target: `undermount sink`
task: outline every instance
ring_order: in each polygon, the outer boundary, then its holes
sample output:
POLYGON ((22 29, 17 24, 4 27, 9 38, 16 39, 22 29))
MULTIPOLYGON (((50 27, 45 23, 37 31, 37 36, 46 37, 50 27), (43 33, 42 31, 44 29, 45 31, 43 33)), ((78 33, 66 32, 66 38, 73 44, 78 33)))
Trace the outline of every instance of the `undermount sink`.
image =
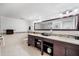
POLYGON ((46 36, 51 36, 51 34, 49 33, 41 33, 41 35, 46 36))

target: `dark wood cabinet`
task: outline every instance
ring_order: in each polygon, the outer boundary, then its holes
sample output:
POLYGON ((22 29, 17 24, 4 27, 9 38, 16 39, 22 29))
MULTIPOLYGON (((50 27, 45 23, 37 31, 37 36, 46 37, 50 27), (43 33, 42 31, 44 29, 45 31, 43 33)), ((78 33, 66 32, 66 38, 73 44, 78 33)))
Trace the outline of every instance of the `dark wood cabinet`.
POLYGON ((54 53, 52 54, 55 56, 79 56, 79 46, 77 45, 64 42, 54 41, 53 50, 54 53))
POLYGON ((79 56, 79 46, 74 44, 70 44, 66 43, 66 56, 79 56))
POLYGON ((79 56, 79 50, 73 49, 71 48, 67 48, 66 51, 66 56, 79 56))
POLYGON ((54 41, 53 48, 53 55, 56 56, 65 56, 65 47, 62 42, 54 41))
POLYGON ((42 37, 38 37, 38 36, 32 36, 32 35, 28 35, 28 47, 30 45, 35 47, 36 46, 39 46, 35 44, 36 41, 39 42, 39 40, 42 40, 40 41, 41 45, 40 45, 41 55, 43 55, 43 52, 45 50, 45 45, 47 50, 47 47, 50 47, 51 46, 53 49, 52 50, 53 50, 53 54, 52 54, 53 56, 79 56, 79 45, 71 44, 71 43, 67 43, 67 42, 61 42, 61 41, 57 41, 57 40, 51 40, 52 39, 42 38, 42 37), (45 43, 46 41, 47 43, 45 43), (48 43, 50 43, 49 45, 48 43), (52 46, 50 44, 52 44, 52 46), (49 46, 50 45, 50 46, 49 46))
POLYGON ((35 46, 35 41, 34 36, 30 35, 28 35, 28 46, 31 45, 31 46, 35 46))

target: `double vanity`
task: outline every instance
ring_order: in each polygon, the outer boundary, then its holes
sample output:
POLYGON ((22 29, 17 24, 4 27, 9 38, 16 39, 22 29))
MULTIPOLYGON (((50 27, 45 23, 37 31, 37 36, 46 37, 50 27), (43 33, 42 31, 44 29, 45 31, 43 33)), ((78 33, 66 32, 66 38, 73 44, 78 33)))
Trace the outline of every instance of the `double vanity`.
POLYGON ((38 47, 36 46, 36 44, 37 46, 36 41, 40 41, 40 45, 39 48, 41 52, 41 54, 42 56, 44 51, 45 53, 48 49, 49 48, 50 48, 48 52, 46 52, 50 55, 55 56, 79 56, 79 40, 74 39, 76 38, 71 38, 56 36, 45 36, 40 34, 30 33, 28 35, 28 46, 38 47), (48 47, 47 48, 43 45, 47 45, 48 47), (51 53, 50 51, 51 48, 51 53))
MULTIPOLYGON (((33 46, 37 48, 41 51, 41 55, 43 55, 43 52, 45 52, 49 54, 49 55, 56 56, 79 56, 79 35, 75 35, 75 32, 74 32, 74 35, 70 34, 65 35, 57 34, 59 35, 52 34, 54 35, 49 35, 42 33, 43 34, 35 33, 29 33, 28 36, 28 46, 33 46)), ((42 31, 40 30, 47 31, 45 30, 49 31, 50 31, 50 30, 54 32, 55 31, 60 31, 62 33, 64 31, 73 31, 71 32, 75 31, 78 31, 78 32, 76 32, 77 34, 79 31, 79 19, 79 14, 75 15, 63 16, 62 18, 60 17, 61 18, 56 18, 40 22, 34 23, 34 30, 37 31, 42 31)))

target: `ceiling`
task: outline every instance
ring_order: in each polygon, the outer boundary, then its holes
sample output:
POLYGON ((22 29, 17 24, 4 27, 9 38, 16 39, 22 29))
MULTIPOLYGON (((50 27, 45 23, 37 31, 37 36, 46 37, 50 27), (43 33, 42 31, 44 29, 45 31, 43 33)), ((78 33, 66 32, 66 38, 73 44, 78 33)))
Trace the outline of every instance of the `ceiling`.
POLYGON ((52 17, 58 14, 59 13, 60 13, 68 9, 70 9, 79 8, 79 4, 77 3, 0 3, 0 16, 4 16, 8 17, 17 18, 28 20, 42 19, 50 19, 50 17, 52 17))

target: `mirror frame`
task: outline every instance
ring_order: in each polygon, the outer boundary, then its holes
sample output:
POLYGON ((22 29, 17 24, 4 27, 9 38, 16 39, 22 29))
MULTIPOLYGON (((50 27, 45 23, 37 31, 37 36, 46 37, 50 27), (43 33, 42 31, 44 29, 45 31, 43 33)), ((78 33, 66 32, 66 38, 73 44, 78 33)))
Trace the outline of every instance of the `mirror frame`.
MULTIPOLYGON (((78 17, 77 20, 78 18, 77 24, 77 28, 75 29, 52 29, 54 31, 79 31, 79 18, 79 14, 75 15, 66 16, 61 18, 57 18, 48 20, 42 21, 43 22, 52 21, 53 20, 57 20, 70 17, 75 17, 73 16, 77 17, 76 16, 78 17)), ((52 30, 50 29, 35 29, 35 24, 36 24, 38 23, 34 23, 34 30, 42 30, 40 31, 45 30, 45 31, 52 30)), ((37 22, 40 23, 41 23, 41 22, 37 22)))

